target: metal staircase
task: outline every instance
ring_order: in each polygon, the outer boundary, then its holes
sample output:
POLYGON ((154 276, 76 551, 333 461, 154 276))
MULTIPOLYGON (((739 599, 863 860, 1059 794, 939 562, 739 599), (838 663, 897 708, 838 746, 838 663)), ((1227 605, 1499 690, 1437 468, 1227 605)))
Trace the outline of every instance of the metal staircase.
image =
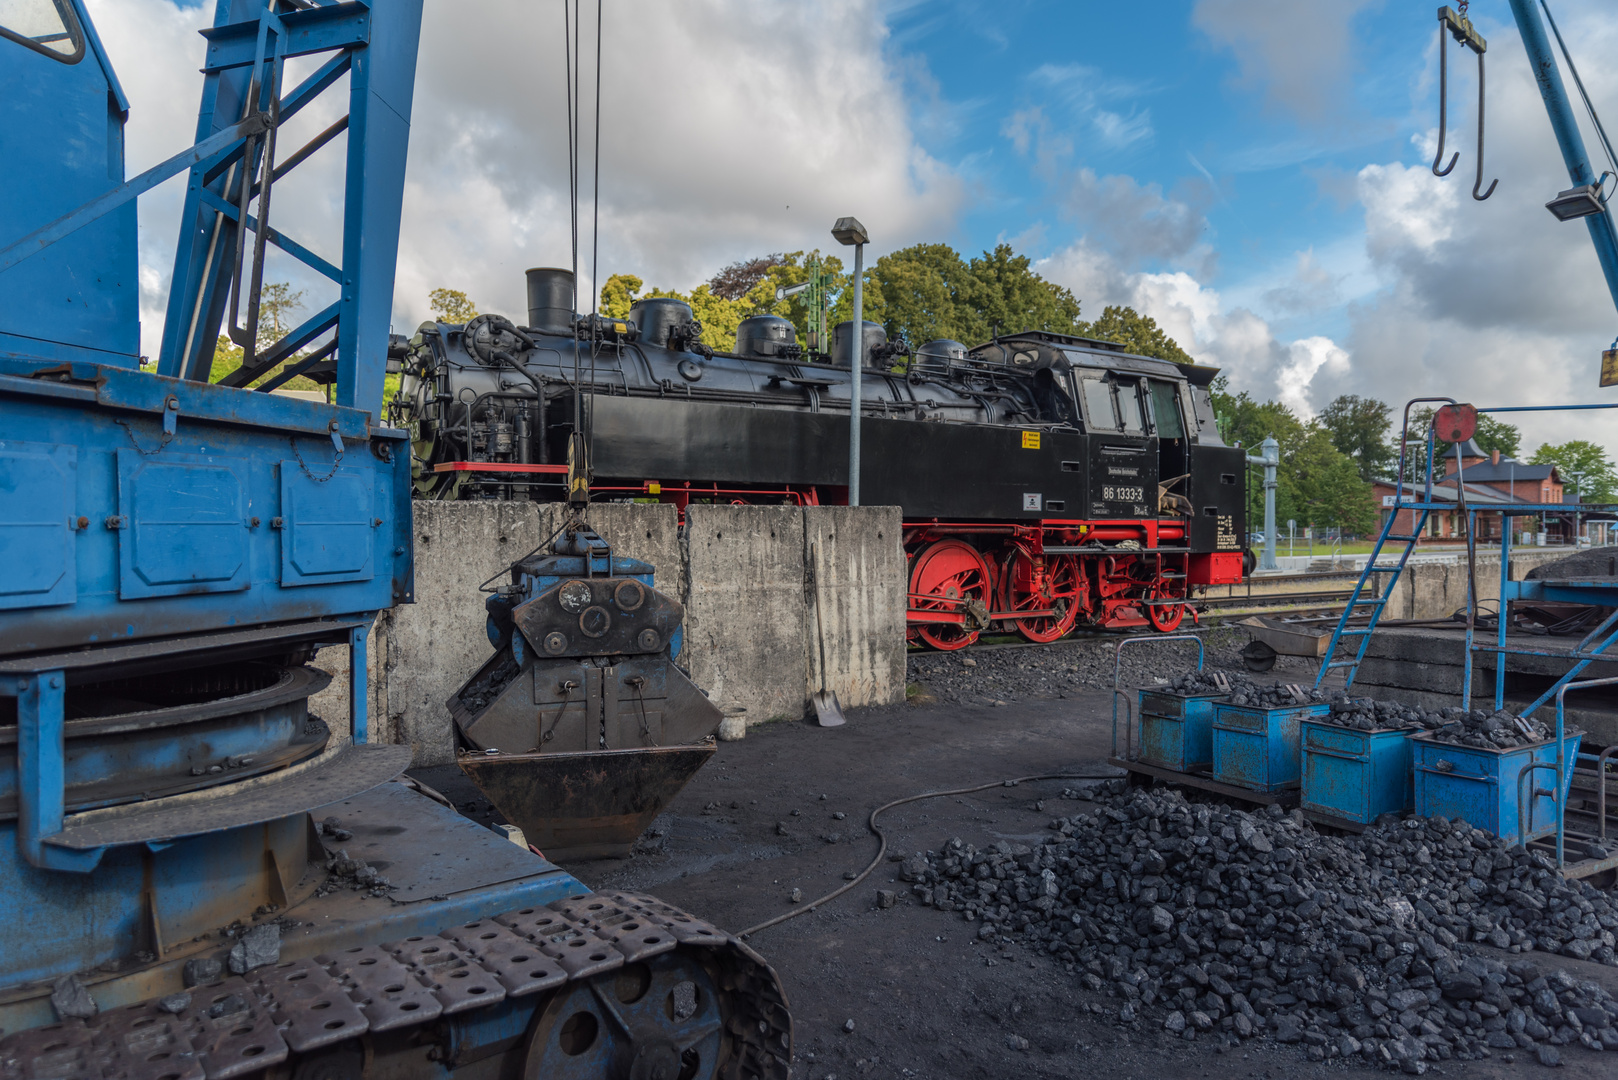
POLYGON ((1318 688, 1333 670, 1345 670, 1345 688, 1351 687, 1370 641, 1383 615, 1387 603, 1427 523, 1432 504, 1435 423, 1428 424, 1423 442, 1426 452, 1425 480, 1420 499, 1406 498, 1406 451, 1409 444, 1410 413, 1413 406, 1430 402, 1456 403, 1450 398, 1421 398, 1406 403, 1400 446, 1400 458, 1393 505, 1371 554, 1339 619, 1315 682, 1318 688), (1379 560, 1390 543, 1402 546, 1397 564, 1379 565, 1379 560), (1402 512, 1410 510, 1412 526, 1408 535, 1394 532, 1402 512), (1352 659, 1338 659, 1338 648, 1354 638, 1358 641, 1352 652, 1352 659), (1366 597, 1366 591, 1380 573, 1389 575, 1366 597), (1366 626, 1351 626, 1350 622, 1369 615, 1366 626))

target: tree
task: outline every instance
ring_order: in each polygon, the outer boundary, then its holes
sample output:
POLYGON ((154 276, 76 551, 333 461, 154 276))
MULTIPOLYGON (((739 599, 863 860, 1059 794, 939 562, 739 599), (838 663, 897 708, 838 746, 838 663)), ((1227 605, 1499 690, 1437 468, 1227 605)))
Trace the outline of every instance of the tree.
POLYGON ((1474 440, 1480 449, 1487 453, 1498 450, 1502 457, 1515 457, 1519 452, 1521 437, 1519 429, 1515 426, 1495 418, 1488 414, 1479 414, 1474 440))
POLYGON ((1329 433, 1335 448, 1355 462, 1361 479, 1367 481, 1386 476, 1396 459, 1396 453, 1387 440, 1391 418, 1391 408, 1383 402, 1350 394, 1338 396, 1320 412, 1319 421, 1329 433))
POLYGON ((959 322, 968 335, 956 338, 970 344, 989 339, 997 325, 1001 333, 1013 333, 1025 330, 1041 330, 1064 334, 1081 334, 1083 327, 1080 317, 1080 302, 1068 289, 1047 281, 1033 271, 1028 257, 1016 254, 1009 244, 1001 244, 969 262, 970 278, 966 299, 969 315, 959 322))
POLYGON ((762 281, 768 277, 770 269, 784 264, 785 257, 781 252, 731 263, 718 272, 707 282, 711 292, 721 299, 733 301, 743 299, 762 281))
POLYGON ((639 276, 624 274, 614 274, 609 277, 602 287, 600 301, 600 311, 606 318, 623 319, 628 317, 631 306, 644 286, 643 280, 639 276))
POLYGON ((257 329, 257 351, 261 354, 283 338, 294 328, 290 316, 302 308, 303 290, 293 290, 289 282, 278 282, 264 285, 261 290, 259 304, 259 321, 257 329))
POLYGON ((1124 345, 1129 352, 1185 364, 1195 363, 1194 359, 1160 328, 1152 317, 1141 315, 1131 307, 1108 305, 1100 318, 1090 323, 1080 323, 1079 335, 1116 342, 1124 345))
MULTIPOLYGON (((258 329, 256 339, 256 351, 260 356, 294 328, 292 315, 302 308, 303 290, 292 290, 290 283, 278 282, 264 285, 260 293, 258 329)), ((220 335, 216 341, 216 347, 210 367, 209 381, 216 383, 242 365, 244 353, 227 335, 220 335)), ((314 381, 299 375, 283 385, 288 389, 316 390, 321 388, 314 381)), ((262 374, 252 382, 260 383, 274 376, 288 363, 295 362, 303 354, 295 353, 292 357, 262 374)))
POLYGON ((1352 533, 1367 533, 1375 528, 1377 517, 1370 484, 1361 476, 1354 460, 1337 447, 1331 431, 1318 421, 1305 426, 1302 438, 1283 462, 1278 480, 1290 496, 1295 512, 1288 515, 1312 527, 1338 527, 1352 533))
POLYGON ((464 291, 442 288, 434 288, 429 295, 429 305, 438 322, 463 326, 479 314, 477 307, 464 291))
POLYGON ((1551 464, 1556 466, 1565 487, 1566 497, 1571 501, 1576 488, 1580 499, 1587 502, 1610 503, 1615 501, 1615 493, 1618 489, 1618 478, 1612 461, 1601 446, 1586 440, 1571 440, 1561 444, 1546 444, 1538 447, 1529 462, 1538 465, 1551 464), (1574 473, 1582 474, 1581 479, 1575 480, 1574 473))

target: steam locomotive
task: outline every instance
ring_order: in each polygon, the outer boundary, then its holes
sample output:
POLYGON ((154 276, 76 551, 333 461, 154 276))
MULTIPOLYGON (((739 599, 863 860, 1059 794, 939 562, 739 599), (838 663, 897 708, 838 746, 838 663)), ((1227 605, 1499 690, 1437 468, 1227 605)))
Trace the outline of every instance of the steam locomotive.
MULTIPOLYGON (((909 637, 937 649, 961 649, 995 625, 1037 642, 1054 641, 1078 626, 1174 630, 1191 611, 1198 587, 1239 582, 1244 574, 1246 454, 1221 442, 1207 390, 1218 369, 1132 355, 1115 343, 1039 331, 1003 335, 975 347, 940 339, 908 351, 870 322, 863 324, 861 502, 902 507, 909 563, 909 637)), ((693 502, 829 505, 846 503, 853 324, 835 327, 829 357, 801 347, 789 320, 761 314, 742 321, 731 353, 707 348, 689 305, 672 298, 639 299, 625 320, 575 314, 573 275, 562 269, 527 271, 527 324, 485 313, 460 326, 430 322, 391 349, 401 375, 392 417, 412 432, 416 493, 423 499, 562 499, 576 430, 588 433, 590 488, 596 499, 655 499, 684 508, 693 502)))

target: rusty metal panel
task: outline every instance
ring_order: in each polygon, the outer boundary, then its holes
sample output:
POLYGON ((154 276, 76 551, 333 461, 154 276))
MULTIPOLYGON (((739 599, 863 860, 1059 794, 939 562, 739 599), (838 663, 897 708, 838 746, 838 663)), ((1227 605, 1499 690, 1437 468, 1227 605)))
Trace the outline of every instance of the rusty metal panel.
POLYGON ((521 828, 529 842, 555 859, 609 857, 626 855, 643 831, 717 749, 713 742, 696 745, 578 753, 463 755, 457 762, 507 820, 521 828))
POLYGON ((303 1053, 355 1037, 368 1031, 369 1023, 364 1014, 339 983, 321 966, 310 960, 255 971, 254 989, 270 1004, 271 1015, 291 1049, 297 1053, 303 1053))
POLYGON ((444 936, 478 959, 484 968, 493 973, 510 996, 521 996, 555 988, 567 981, 567 974, 556 962, 542 953, 533 943, 503 924, 491 919, 467 924, 444 932, 444 936))
POLYGON ((209 1080, 228 1080, 253 1073, 285 1060, 290 1051, 271 1016, 270 1010, 241 977, 230 977, 195 993, 189 1009, 182 1014, 189 1022, 193 1047, 209 1080), (217 1016, 209 1015, 216 1008, 229 1010, 217 1016))
POLYGON ((373 1032, 383 1032, 413 1025, 434 1019, 443 1013, 442 1006, 431 990, 415 977, 409 969, 385 949, 377 946, 364 946, 349 949, 335 955, 323 954, 315 958, 339 980, 365 1015, 373 1032))

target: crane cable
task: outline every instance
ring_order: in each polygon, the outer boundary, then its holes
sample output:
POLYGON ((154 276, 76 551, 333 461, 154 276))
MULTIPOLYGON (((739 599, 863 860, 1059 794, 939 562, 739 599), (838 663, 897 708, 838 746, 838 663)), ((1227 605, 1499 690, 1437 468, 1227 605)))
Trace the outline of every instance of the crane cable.
POLYGON ((992 782, 970 787, 927 792, 894 800, 873 810, 868 820, 868 828, 880 840, 876 854, 859 874, 840 887, 800 907, 741 931, 735 936, 745 939, 757 933, 807 913, 833 900, 859 885, 884 859, 887 849, 887 836, 877 824, 877 818, 886 811, 897 806, 939 797, 970 794, 998 787, 1012 787, 1027 782, 1047 780, 1110 780, 1123 778, 1118 773, 1104 775, 1080 774, 1040 774, 992 782))
POLYGON ((1550 11, 1547 0, 1540 0, 1541 6, 1572 76, 1587 111, 1599 137, 1613 172, 1618 175, 1618 155, 1616 155, 1579 75, 1554 18, 1550 11))
MULTIPOLYGON (((571 271, 575 294, 572 306, 578 307, 577 291, 580 265, 580 170, 582 155, 582 52, 580 39, 583 17, 580 0, 562 0, 564 23, 564 69, 568 147, 571 242, 571 271)), ((569 473, 568 500, 571 505, 577 476, 584 476, 584 499, 587 507, 591 436, 593 432, 593 409, 586 409, 582 379, 583 364, 576 326, 571 328, 573 340, 573 425, 569 453, 578 471, 569 473)), ((596 280, 599 264, 599 213, 601 70, 603 15, 603 0, 596 0, 597 14, 595 49, 595 88, 592 175, 592 293, 597 294, 596 280)), ((590 357, 591 386, 593 391, 600 345, 597 321, 599 298, 593 295, 590 325, 591 338, 590 357)))

